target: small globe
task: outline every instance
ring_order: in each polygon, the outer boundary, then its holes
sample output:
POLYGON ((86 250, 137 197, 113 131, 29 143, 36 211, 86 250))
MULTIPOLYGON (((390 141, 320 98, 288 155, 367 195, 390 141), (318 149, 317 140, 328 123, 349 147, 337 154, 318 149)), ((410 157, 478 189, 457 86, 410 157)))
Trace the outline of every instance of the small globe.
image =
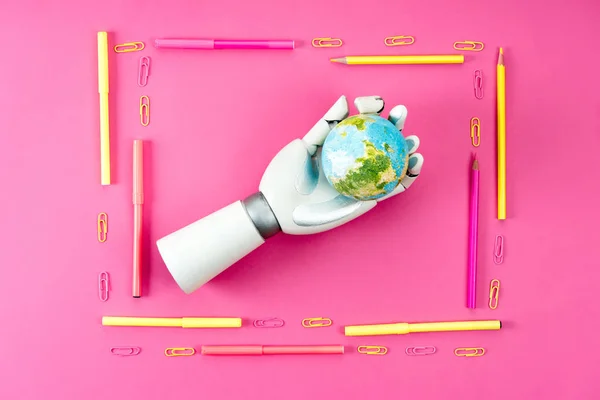
POLYGON ((406 173, 408 162, 408 146, 404 137, 392 123, 382 117, 375 115, 359 114, 348 118, 340 122, 328 135, 323 145, 322 152, 322 167, 325 175, 330 184, 341 194, 359 200, 369 200, 381 198, 394 190, 406 173))

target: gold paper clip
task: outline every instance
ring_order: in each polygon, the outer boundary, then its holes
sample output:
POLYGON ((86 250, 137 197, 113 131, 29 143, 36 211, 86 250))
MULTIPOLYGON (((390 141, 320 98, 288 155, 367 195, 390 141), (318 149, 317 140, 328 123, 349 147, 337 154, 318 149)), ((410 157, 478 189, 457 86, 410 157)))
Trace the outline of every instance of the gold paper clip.
POLYGON ((195 349, 193 348, 166 348, 164 353, 166 357, 187 356, 191 356, 195 354, 195 349))
POLYGON ((412 36, 389 36, 391 37, 386 37, 384 40, 384 44, 389 47, 396 46, 406 45, 410 45, 414 43, 416 39, 412 36))
POLYGON ((332 320, 329 318, 318 317, 314 318, 306 318, 302 320, 302 326, 306 328, 323 327, 327 327, 332 325, 332 320))
POLYGON ((384 346, 369 346, 363 345, 365 346, 358 346, 357 351, 362 354, 373 355, 383 355, 387 354, 388 349, 384 346))
POLYGON ((437 350, 435 346, 415 346, 411 347, 407 347, 405 350, 406 355, 410 356, 414 356, 429 355, 436 353, 437 350))
POLYGON ((469 357, 477 357, 482 356, 486 353, 484 348, 457 348, 453 351, 456 356, 469 357))
POLYGON ((99 274, 98 281, 99 289, 98 287, 99 292, 99 296, 100 300, 104 302, 108 300, 109 296, 109 277, 108 272, 104 271, 99 274))
POLYGON ((150 121, 150 102, 149 97, 144 95, 140 97, 140 119, 141 125, 146 126, 148 126, 150 121))
POLYGON ((495 239, 494 250, 494 262, 497 266, 498 265, 502 264, 504 255, 504 237, 501 235, 497 235, 495 239))
POLYGON ((484 43, 480 42, 472 41, 457 41, 459 42, 454 42, 453 46, 455 50, 464 51, 477 51, 475 52, 482 51, 484 48, 484 43))
POLYGON ((102 243, 106 241, 107 240, 108 224, 108 218, 106 213, 103 212, 98 214, 97 221, 97 229, 98 241, 102 243))
POLYGON ((479 118, 475 117, 473 117, 470 122, 471 123, 470 130, 470 135, 473 147, 479 147, 480 143, 480 137, 481 133, 480 122, 479 118))
POLYGON ((130 43, 126 43, 115 45, 113 50, 117 53, 119 53, 134 52, 143 50, 145 46, 143 42, 128 42, 130 43))
POLYGON ((114 347, 110 349, 110 351, 112 355, 123 356, 134 356, 140 354, 141 350, 141 348, 137 347, 114 347))
POLYGON ((493 279, 490 284, 489 301, 489 308, 493 310, 497 308, 499 299, 500 281, 497 279, 493 279))
POLYGON ((341 47, 343 44, 342 40, 338 38, 331 38, 327 37, 325 38, 314 38, 311 43, 313 47, 318 48, 337 47, 341 47))

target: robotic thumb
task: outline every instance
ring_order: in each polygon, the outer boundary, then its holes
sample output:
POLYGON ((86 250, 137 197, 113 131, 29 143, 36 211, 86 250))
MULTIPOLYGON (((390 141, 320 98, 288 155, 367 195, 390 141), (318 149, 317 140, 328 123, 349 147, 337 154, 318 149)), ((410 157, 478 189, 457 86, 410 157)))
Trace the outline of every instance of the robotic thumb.
POLYGON ((237 201, 189 225, 158 240, 157 245, 162 258, 175 281, 187 295, 194 291, 264 243, 265 239, 260 234, 241 201, 237 201))

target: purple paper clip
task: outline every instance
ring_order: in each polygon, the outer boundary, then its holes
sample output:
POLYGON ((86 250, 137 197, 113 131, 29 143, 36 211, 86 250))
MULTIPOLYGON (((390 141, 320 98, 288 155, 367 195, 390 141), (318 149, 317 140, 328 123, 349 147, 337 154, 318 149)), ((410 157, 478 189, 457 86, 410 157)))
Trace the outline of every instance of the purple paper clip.
POLYGON ((274 317, 272 318, 254 320, 253 325, 257 328, 276 328, 283 327, 285 323, 284 320, 274 317))
POLYGON ((138 84, 141 88, 142 87, 146 86, 148 82, 148 78, 150 73, 150 61, 151 61, 150 57, 146 56, 142 56, 139 61, 138 84))
POLYGON ((474 73, 473 81, 475 97, 478 99, 483 99, 484 95, 483 88, 483 75, 481 70, 475 70, 474 73))
POLYGON ((499 265, 503 263, 504 255, 504 237, 501 235, 496 235, 494 249, 494 264, 499 265))

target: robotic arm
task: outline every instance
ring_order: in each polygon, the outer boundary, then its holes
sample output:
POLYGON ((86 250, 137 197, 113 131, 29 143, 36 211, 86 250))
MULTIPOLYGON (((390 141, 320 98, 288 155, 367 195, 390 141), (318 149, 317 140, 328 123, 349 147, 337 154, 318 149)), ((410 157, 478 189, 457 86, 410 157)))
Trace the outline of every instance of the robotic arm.
MULTIPOLYGON (((343 95, 302 139, 295 139, 283 148, 268 165, 259 186, 259 191, 243 200, 235 202, 157 241, 157 245, 162 258, 176 282, 185 293, 191 293, 261 245, 270 237, 281 231, 288 234, 300 235, 322 232, 344 224, 372 209, 379 202, 407 190, 418 176, 423 164, 423 156, 416 152, 419 146, 419 139, 415 136, 406 137, 410 153, 407 174, 393 192, 379 200, 358 201, 339 194, 328 182, 320 165, 321 147, 331 129, 348 116, 348 103, 343 95)), ((361 114, 380 114, 384 108, 384 100, 378 96, 358 97, 354 104, 361 114)), ((404 106, 396 106, 391 110, 388 119, 402 132, 408 111, 404 106)))

